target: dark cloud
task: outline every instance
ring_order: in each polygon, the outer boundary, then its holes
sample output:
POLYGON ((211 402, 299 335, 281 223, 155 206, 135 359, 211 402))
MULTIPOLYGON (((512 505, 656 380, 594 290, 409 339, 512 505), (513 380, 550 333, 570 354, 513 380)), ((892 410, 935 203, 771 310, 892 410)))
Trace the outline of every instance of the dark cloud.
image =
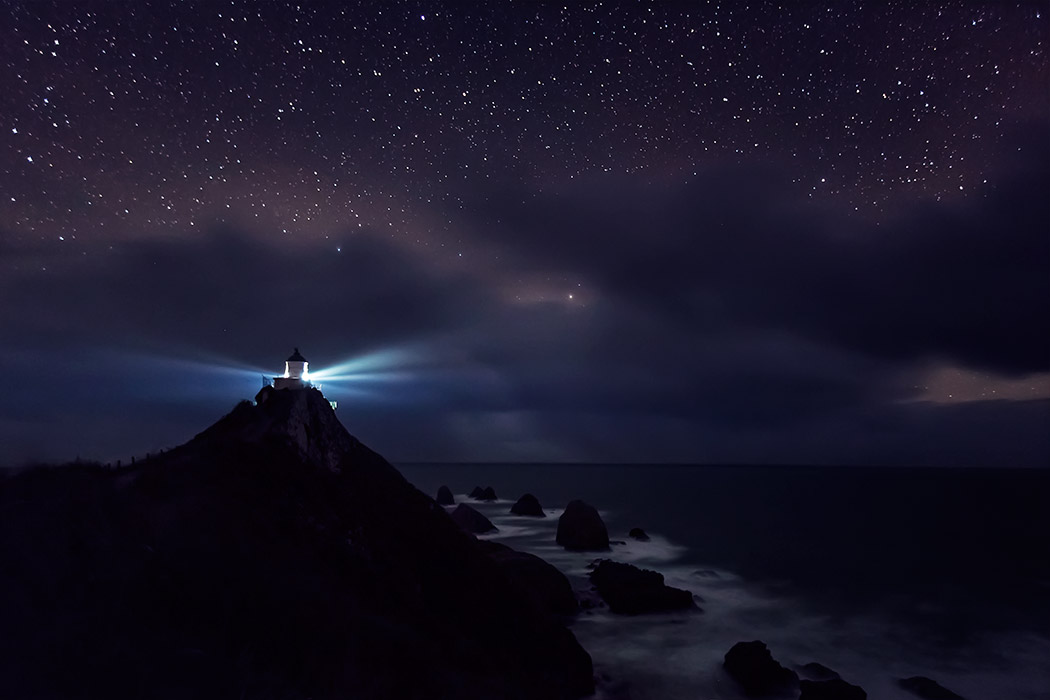
POLYGON ((962 408, 916 402, 918 378, 933 360, 1020 374, 1048 369, 1047 302, 1046 160, 1032 148, 1023 168, 983 197, 915 208, 879 226, 797 203, 775 169, 738 169, 706 175, 680 189, 608 181, 532 198, 504 191, 468 208, 492 247, 509 253, 502 268, 440 267, 374 231, 344 235, 329 246, 260 243, 261 232, 218 227, 196 238, 143 240, 117 245, 111 254, 84 259, 72 244, 56 255, 9 246, 0 250, 6 268, 19 270, 0 282, 7 303, 0 306, 9 391, 0 402, 0 435, 17 462, 27 456, 118 455, 178 444, 259 385, 250 369, 231 379, 207 364, 212 361, 275 372, 292 345, 300 345, 317 367, 366 354, 410 346, 415 354, 398 381, 329 388, 350 428, 396 459, 543 459, 996 464, 1045 462, 1050 448, 1036 437, 1047 406, 1037 402, 990 402, 962 408), (502 292, 505 280, 538 273, 586 281, 587 304, 511 302, 502 292), (46 273, 25 265, 37 257, 48 260, 46 273))
POLYGON ((25 269, 0 281, 0 325, 4 341, 0 353, 9 380, 0 408, 5 446, 15 454, 0 457, 4 463, 38 455, 56 459, 77 454, 116 455, 178 443, 207 425, 240 398, 253 396, 260 378, 248 368, 277 372, 293 345, 300 345, 320 366, 440 332, 456 331, 475 317, 485 317, 486 296, 467 277, 452 278, 423 265, 414 256, 368 233, 344 237, 341 253, 331 248, 261 245, 254 236, 226 228, 193 239, 125 242, 103 259, 79 260, 76 255, 50 256, 48 271, 25 269), (223 373, 222 367, 245 368, 239 377, 223 373), (47 437, 70 434, 68 442, 47 437))
POLYGON ((705 172, 684 188, 631 187, 622 182, 594 182, 566 191, 529 196, 507 191, 488 194, 472 211, 479 227, 527 260, 534 270, 579 276, 625 304, 637 304, 700 332, 738 331, 743 328, 776 329, 849 350, 900 362, 943 360, 1005 374, 1021 374, 1050 370, 1050 327, 1040 321, 1050 310, 1050 205, 1044 194, 1050 187, 1050 135, 1044 127, 1007 145, 1022 154, 996 187, 958 202, 917 203, 878 225, 819 206, 800 206, 788 176, 773 169, 734 169, 705 172))
POLYGON ((260 244, 253 236, 230 229, 219 229, 199 238, 183 241, 166 240, 125 243, 104 259, 89 265, 57 266, 51 274, 29 274, 7 285, 15 299, 32 300, 33 314, 25 315, 16 303, 0 308, 4 324, 21 338, 81 345, 144 345, 157 349, 208 348, 211 352, 236 356, 247 362, 263 362, 292 342, 336 353, 355 353, 372 346, 388 344, 440 329, 455 328, 462 318, 471 318, 484 299, 461 281, 447 278, 371 234, 346 235, 340 249, 289 245, 271 246, 260 244))

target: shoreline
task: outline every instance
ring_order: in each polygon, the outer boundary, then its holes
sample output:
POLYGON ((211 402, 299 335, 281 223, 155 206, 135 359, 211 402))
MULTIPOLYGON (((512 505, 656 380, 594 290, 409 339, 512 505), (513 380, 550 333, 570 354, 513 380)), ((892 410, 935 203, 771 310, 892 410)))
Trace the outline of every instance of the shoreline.
MULTIPOLYGON (((798 595, 793 586, 751 580, 723 566, 695 566, 689 548, 647 528, 651 541, 646 544, 625 538, 626 530, 610 528, 612 544, 609 552, 568 552, 554 543, 553 532, 564 508, 545 503, 546 518, 532 519, 509 514, 513 499, 502 498, 492 502, 475 501, 465 493, 456 493, 455 502, 470 504, 501 529, 497 532, 479 536, 543 558, 567 576, 577 590, 588 587, 586 565, 593 559, 606 558, 661 572, 669 584, 702 596, 704 613, 691 619, 688 614, 667 613, 626 617, 601 609, 584 610, 568 625, 593 658, 600 692, 593 697, 605 700, 702 697, 737 698, 740 691, 721 665, 725 654, 738 640, 763 639, 777 660, 792 669, 814 661, 835 669, 849 682, 863 687, 869 696, 892 700, 911 700, 917 696, 899 686, 898 679, 919 676, 930 677, 965 697, 1011 696, 1034 699, 1050 674, 1038 664, 1043 652, 1050 652, 1050 637, 1015 629, 1002 632, 982 631, 952 642, 936 635, 916 635, 915 621, 906 629, 880 608, 849 610, 844 603, 822 607, 819 600, 798 595)), ((621 526, 631 514, 602 509, 602 516, 621 526)))

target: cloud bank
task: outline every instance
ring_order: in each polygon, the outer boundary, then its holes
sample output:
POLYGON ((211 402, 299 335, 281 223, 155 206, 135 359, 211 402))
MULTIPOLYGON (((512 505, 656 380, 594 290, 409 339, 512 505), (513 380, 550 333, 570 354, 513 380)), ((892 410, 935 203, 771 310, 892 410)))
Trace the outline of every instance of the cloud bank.
POLYGON ((366 355, 415 358, 391 383, 381 378, 325 388, 343 403, 341 417, 351 430, 393 459, 581 460, 1036 465, 1050 460, 1048 401, 1005 400, 942 405, 922 401, 922 378, 935 367, 954 366, 1015 380, 1050 372, 1050 213, 1044 193, 1050 184, 1050 141, 1042 130, 1018 143, 1020 156, 997 187, 953 202, 915 203, 877 223, 799 202, 788 177, 772 168, 731 168, 701 173, 688 184, 673 187, 600 179, 539 193, 505 190, 467 192, 457 216, 464 235, 500 256, 497 262, 444 267, 374 231, 340 234, 340 249, 264 243, 256 231, 217 225, 195 239, 129 241, 104 258, 81 259, 74 250, 46 258, 46 273, 25 262, 33 255, 14 245, 0 248, 7 275, 0 285, 7 391, 0 401, 0 432, 8 464, 32 458, 115 457, 121 450, 169 446, 185 440, 254 388, 258 371, 274 371, 295 344, 319 367, 366 355), (521 279, 580 280, 580 299, 506 294, 521 279), (244 372, 223 376, 219 365, 244 372))

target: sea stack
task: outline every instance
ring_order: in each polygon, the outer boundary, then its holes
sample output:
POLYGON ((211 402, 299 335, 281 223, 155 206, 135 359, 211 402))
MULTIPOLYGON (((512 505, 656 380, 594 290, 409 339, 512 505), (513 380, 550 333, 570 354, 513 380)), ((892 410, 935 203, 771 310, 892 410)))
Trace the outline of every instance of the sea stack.
POLYGON ((489 519, 470 506, 464 503, 460 503, 451 514, 451 519, 465 531, 474 534, 483 534, 496 531, 498 530, 489 519))
POLYGON ((575 551, 605 551, 609 549, 609 539, 607 529, 596 508, 580 500, 573 500, 568 505, 559 519, 556 538, 556 542, 567 549, 575 551))
POLYGON ((536 497, 530 493, 526 493, 511 507, 510 512, 515 515, 535 517, 546 517, 541 505, 536 497))
POLYGON ((446 506, 450 506, 455 504, 455 500, 451 491, 446 485, 442 485, 438 490, 436 496, 436 501, 439 505, 446 506))

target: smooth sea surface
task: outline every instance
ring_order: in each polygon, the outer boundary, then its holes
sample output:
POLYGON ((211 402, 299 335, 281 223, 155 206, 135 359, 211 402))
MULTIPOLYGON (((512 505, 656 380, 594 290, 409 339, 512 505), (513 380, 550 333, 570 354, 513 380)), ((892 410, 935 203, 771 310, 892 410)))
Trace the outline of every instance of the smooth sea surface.
POLYGON ((594 659, 600 698, 695 700, 744 697, 721 667, 725 652, 736 642, 762 639, 779 662, 791 668, 814 660, 837 671, 846 681, 862 686, 872 700, 915 700, 895 680, 917 675, 930 677, 969 700, 1050 698, 1050 470, 644 465, 407 464, 397 466, 407 479, 432 497, 442 483, 493 521, 500 532, 486 537, 538 555, 562 569, 578 589, 587 589, 587 564, 602 556, 662 572, 668 583, 700 595, 703 612, 624 617, 601 609, 581 613, 571 628, 594 659), (569 500, 581 498, 599 509, 615 542, 608 554, 566 552, 554 543, 558 517, 569 500), (508 508, 526 491, 537 496, 549 517, 540 519, 511 516, 508 508), (475 486, 494 486, 500 501, 479 504, 465 496, 475 486), (626 537, 630 527, 644 527, 652 541, 639 543, 626 537))

